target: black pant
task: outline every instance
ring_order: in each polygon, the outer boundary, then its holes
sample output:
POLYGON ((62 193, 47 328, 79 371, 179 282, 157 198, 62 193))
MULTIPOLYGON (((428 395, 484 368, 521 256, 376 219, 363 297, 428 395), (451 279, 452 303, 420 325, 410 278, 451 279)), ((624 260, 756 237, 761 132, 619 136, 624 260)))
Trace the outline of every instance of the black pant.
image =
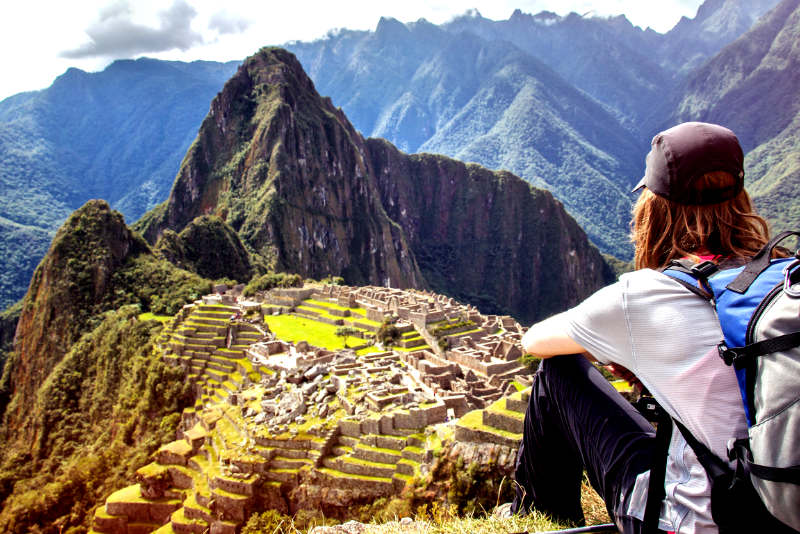
POLYGON ((542 362, 534 378, 528 409, 525 416, 523 439, 518 453, 515 478, 518 484, 512 511, 523 514, 531 508, 548 514, 556 519, 581 525, 585 523, 580 503, 580 489, 584 468, 592 486, 604 500, 610 517, 625 534, 642 532, 641 521, 622 514, 618 502, 621 490, 630 491, 638 474, 650 469, 655 442, 655 430, 639 412, 614 389, 596 368, 582 356, 569 355, 550 358, 542 362))

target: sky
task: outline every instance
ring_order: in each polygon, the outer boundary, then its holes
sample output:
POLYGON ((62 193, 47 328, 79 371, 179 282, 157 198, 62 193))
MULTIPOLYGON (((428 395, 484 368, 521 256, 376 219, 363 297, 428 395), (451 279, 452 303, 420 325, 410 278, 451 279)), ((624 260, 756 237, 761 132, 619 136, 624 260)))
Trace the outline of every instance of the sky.
POLYGON ((56 77, 72 66, 89 72, 101 70, 114 60, 142 57, 188 61, 199 59, 220 61, 241 60, 267 45, 278 45, 293 40, 306 41, 324 37, 329 31, 339 29, 374 30, 381 16, 393 17, 405 23, 423 18, 435 24, 441 24, 471 9, 477 9, 483 17, 495 20, 508 19, 515 9, 534 14, 546 10, 565 15, 572 11, 585 16, 612 16, 623 14, 635 25, 666 33, 683 15, 693 19, 702 0, 395 0, 227 0, 223 2, 212 0, 75 0, 68 2, 53 0, 4 1, 0 14, 0 101, 15 93, 48 87, 56 77))

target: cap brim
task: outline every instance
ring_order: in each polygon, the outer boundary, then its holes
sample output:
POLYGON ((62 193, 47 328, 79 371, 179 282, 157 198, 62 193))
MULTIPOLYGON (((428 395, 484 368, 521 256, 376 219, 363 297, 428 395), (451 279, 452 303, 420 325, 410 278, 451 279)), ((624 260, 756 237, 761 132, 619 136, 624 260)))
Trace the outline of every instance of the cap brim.
POLYGON ((632 189, 631 193, 635 193, 642 189, 642 188, 646 187, 645 180, 646 182, 646 177, 643 177, 637 185, 632 189))

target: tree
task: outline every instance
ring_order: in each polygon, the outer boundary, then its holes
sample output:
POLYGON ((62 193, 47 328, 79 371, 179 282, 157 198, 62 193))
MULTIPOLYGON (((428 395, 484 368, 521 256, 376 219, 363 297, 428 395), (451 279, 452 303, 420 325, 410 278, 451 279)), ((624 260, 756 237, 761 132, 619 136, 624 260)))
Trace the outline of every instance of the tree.
POLYGON ((343 338, 344 342, 344 347, 346 348, 348 347, 347 342, 348 337, 356 336, 360 333, 358 330, 352 327, 347 326, 343 326, 336 329, 335 335, 343 338))
POLYGON ((376 339, 382 343, 386 347, 393 345, 401 338, 401 334, 398 328, 390 321, 385 321, 376 334, 376 339))

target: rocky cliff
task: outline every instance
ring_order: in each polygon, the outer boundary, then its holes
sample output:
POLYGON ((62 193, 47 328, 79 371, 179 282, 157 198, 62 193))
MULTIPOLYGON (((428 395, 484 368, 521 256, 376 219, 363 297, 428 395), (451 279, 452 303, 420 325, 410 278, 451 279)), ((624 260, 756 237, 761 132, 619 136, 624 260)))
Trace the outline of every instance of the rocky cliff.
POLYGON ((510 173, 490 171, 483 167, 429 154, 407 156, 385 141, 370 139, 366 143, 373 167, 377 169, 382 203, 390 217, 402 228, 426 281, 436 290, 450 294, 461 300, 471 302, 488 313, 511 313, 528 320, 554 313, 586 296, 607 278, 607 268, 581 229, 549 192, 536 189, 510 173))
POLYGON ((247 60, 218 96, 184 160, 168 200, 137 223, 147 239, 154 243, 167 228, 178 232, 199 215, 218 214, 237 232, 246 246, 265 259, 269 267, 316 278, 332 275, 341 276, 350 284, 370 283, 398 287, 431 287, 479 305, 488 313, 504 311, 528 322, 574 303, 608 281, 611 275, 601 257, 556 200, 509 173, 493 172, 441 156, 402 154, 386 141, 362 139, 341 111, 319 95, 294 56, 282 49, 263 49, 247 60))

